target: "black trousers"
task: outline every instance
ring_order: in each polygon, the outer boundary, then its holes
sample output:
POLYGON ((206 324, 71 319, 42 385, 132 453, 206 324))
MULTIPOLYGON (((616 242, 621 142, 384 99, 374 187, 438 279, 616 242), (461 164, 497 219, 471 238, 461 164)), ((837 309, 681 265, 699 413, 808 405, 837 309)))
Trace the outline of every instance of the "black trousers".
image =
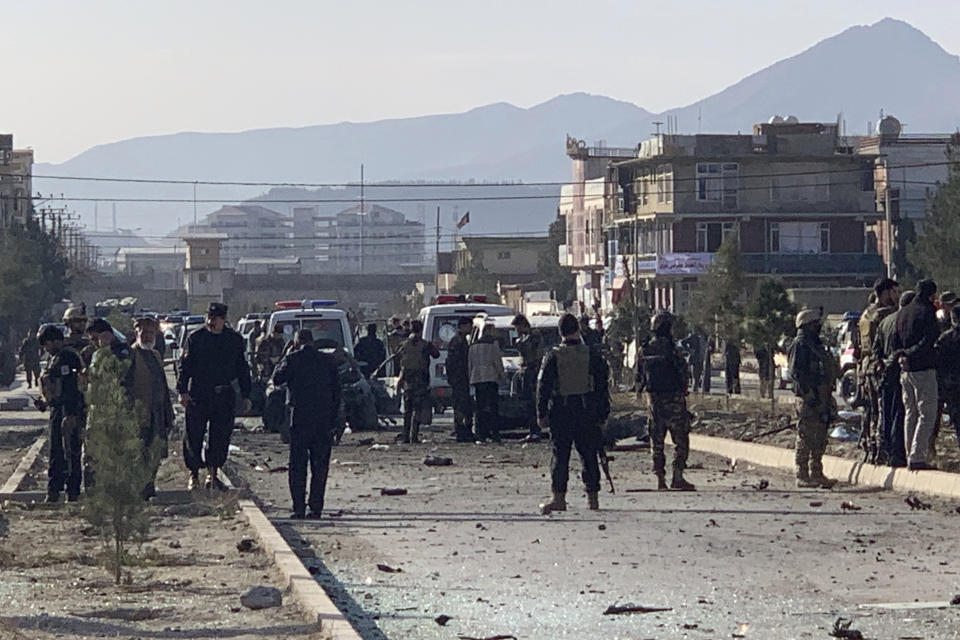
POLYGON ((83 475, 81 426, 79 422, 75 428, 64 429, 62 423, 64 416, 62 409, 52 407, 49 424, 50 438, 50 447, 48 473, 48 495, 55 496, 60 494, 65 488, 68 496, 75 497, 80 494, 81 484, 83 475))
POLYGON ((201 468, 220 468, 226 463, 234 421, 234 407, 233 390, 205 397, 197 398, 185 409, 185 432, 183 442, 183 451, 184 463, 191 472, 196 472, 201 468), (208 441, 204 450, 204 438, 208 433, 208 441))
POLYGON ((476 398, 476 436, 480 439, 490 438, 499 439, 499 390, 497 381, 473 384, 476 398))
POLYGON ((473 441, 472 427, 474 410, 473 404, 473 400, 470 394, 470 386, 468 382, 451 385, 455 432, 458 441, 473 441))
POLYGON ((907 463, 904 436, 904 426, 905 412, 901 385, 895 377, 893 380, 880 385, 880 396, 882 421, 879 446, 881 461, 894 467, 904 467, 907 463))
POLYGON ((600 485, 600 474, 598 458, 598 451, 602 438, 600 426, 592 417, 587 407, 587 398, 583 396, 572 396, 565 398, 556 397, 549 416, 552 448, 551 475, 551 487, 553 492, 566 493, 569 475, 569 461, 572 447, 576 447, 582 463, 582 472, 581 477, 588 492, 599 491, 600 485))
POLYGON ((294 513, 304 514, 308 504, 312 513, 321 514, 324 504, 324 498, 333 443, 332 426, 306 422, 292 424, 290 432, 290 448, 288 481, 294 513), (310 467, 310 483, 309 502, 306 497, 307 477, 307 463, 310 467))
POLYGON ((727 392, 729 394, 740 394, 741 390, 740 377, 739 373, 740 367, 738 363, 736 366, 730 365, 725 367, 725 377, 727 392))
POLYGON ((520 373, 521 377, 521 392, 526 411, 527 419, 529 422, 529 433, 532 435, 540 434, 541 430, 538 423, 536 415, 536 402, 535 398, 537 381, 539 372, 539 366, 529 366, 520 373))

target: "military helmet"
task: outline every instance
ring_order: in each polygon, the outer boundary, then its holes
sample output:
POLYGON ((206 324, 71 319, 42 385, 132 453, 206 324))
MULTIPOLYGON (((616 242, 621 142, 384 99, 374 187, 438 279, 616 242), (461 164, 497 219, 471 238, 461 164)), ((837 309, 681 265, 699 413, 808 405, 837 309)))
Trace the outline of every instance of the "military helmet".
POLYGON ((796 327, 799 328, 811 323, 820 321, 821 319, 820 315, 816 310, 806 309, 799 312, 796 317, 796 327))
POLYGON ((81 307, 74 306, 66 309, 63 315, 63 322, 67 323, 73 320, 79 320, 86 321, 87 319, 85 312, 81 307))
POLYGON ((664 310, 656 313, 651 319, 651 331, 657 333, 666 325, 672 325, 675 317, 669 312, 664 310))

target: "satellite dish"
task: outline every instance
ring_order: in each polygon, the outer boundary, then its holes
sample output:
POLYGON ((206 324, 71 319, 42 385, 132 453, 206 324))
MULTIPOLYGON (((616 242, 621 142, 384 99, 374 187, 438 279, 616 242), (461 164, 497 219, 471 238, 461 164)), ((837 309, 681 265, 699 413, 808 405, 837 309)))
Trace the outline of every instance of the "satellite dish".
POLYGON ((782 116, 778 115, 774 115, 768 120, 768 124, 783 124, 784 120, 782 116))
POLYGON ((877 133, 882 136, 887 137, 898 137, 902 130, 902 126, 899 120, 893 116, 887 115, 877 124, 877 133))
POLYGON ((785 123, 790 124, 797 124, 799 123, 799 119, 795 116, 794 115, 790 115, 785 119, 785 123))

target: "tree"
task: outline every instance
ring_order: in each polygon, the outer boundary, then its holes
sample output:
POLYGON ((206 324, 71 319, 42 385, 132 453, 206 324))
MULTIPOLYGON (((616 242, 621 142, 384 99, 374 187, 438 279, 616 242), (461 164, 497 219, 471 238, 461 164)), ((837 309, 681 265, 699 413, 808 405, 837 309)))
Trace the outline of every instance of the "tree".
POLYGON ((453 293, 464 294, 485 294, 491 302, 495 302, 500 300, 497 277, 486 269, 480 261, 475 260, 471 265, 458 271, 456 281, 452 289, 453 293))
POLYGON ((560 216, 550 224, 548 232, 548 241, 538 256, 537 270, 539 279, 547 283, 554 292, 557 300, 561 302, 561 307, 566 307, 569 302, 573 301, 576 287, 576 279, 571 271, 559 265, 559 246, 566 243, 566 217, 560 216))
POLYGON ((693 296, 691 319, 695 325, 707 328, 711 333, 716 326, 720 338, 727 340, 739 340, 742 332, 742 307, 741 300, 745 292, 745 278, 740 259, 739 246, 735 238, 727 238, 720 246, 714 261, 707 269, 705 277, 701 279, 693 296))
POLYGON ((744 308, 744 337, 756 349, 765 348, 771 359, 781 339, 792 334, 794 330, 794 321, 798 308, 789 298, 786 290, 781 281, 765 276, 758 281, 750 299, 744 308))
POLYGON ((23 332, 37 325, 44 312, 53 304, 66 296, 69 283, 68 262, 56 238, 41 228, 38 222, 30 218, 25 224, 15 224, 0 232, 0 334, 12 329, 18 332, 23 332))
POLYGON ((96 483, 89 492, 83 510, 84 517, 99 530, 108 550, 108 565, 113 571, 116 584, 120 582, 123 563, 126 557, 125 547, 129 541, 143 538, 150 530, 143 490, 153 478, 153 472, 160 458, 160 440, 156 439, 152 448, 145 453, 140 435, 140 421, 138 417, 145 409, 132 403, 120 380, 124 378, 129 363, 120 360, 107 350, 101 350, 96 354, 95 363, 91 367, 90 379, 87 392, 88 416, 85 447, 91 460, 96 483))
POLYGON ((948 180, 940 186, 932 200, 929 212, 923 222, 922 229, 915 241, 910 244, 907 252, 910 262, 925 275, 934 279, 941 290, 951 289, 956 290, 960 285, 960 164, 955 164, 960 158, 960 133, 953 135, 947 154, 948 159, 952 161, 948 180))

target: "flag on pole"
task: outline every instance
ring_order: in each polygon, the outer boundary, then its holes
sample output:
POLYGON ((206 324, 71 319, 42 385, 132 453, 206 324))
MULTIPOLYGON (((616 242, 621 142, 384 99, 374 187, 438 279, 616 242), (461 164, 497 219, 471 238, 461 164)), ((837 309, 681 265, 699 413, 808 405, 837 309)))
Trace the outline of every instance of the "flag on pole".
POLYGON ((460 219, 457 223, 457 229, 461 229, 470 222, 470 213, 468 210, 460 219))

